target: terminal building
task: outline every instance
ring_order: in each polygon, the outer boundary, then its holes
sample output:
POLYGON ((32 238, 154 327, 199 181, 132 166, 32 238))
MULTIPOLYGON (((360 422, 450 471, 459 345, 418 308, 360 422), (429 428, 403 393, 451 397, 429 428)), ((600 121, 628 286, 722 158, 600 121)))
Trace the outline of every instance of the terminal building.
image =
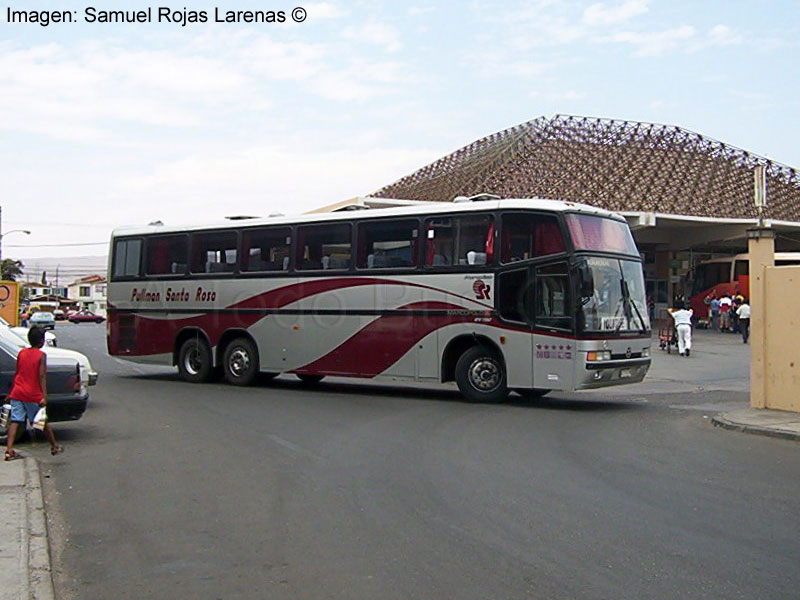
POLYGON ((696 266, 710 260, 747 252, 747 230, 759 224, 759 212, 754 203, 754 171, 760 164, 766 171, 767 202, 760 217, 776 231, 776 252, 800 252, 800 176, 796 169, 676 126, 639 122, 561 115, 549 119, 541 117, 478 140, 386 186, 367 197, 332 205, 322 210, 392 206, 423 201, 449 202, 458 197, 489 193, 505 198, 550 198, 589 204, 619 213, 627 219, 643 257, 648 293, 657 310, 665 308, 675 297, 691 295, 696 266))

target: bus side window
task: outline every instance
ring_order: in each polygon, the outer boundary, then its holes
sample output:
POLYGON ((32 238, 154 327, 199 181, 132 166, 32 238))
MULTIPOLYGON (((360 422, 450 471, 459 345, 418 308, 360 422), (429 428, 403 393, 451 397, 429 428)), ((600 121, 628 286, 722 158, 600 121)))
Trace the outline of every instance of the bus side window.
POLYGON ((737 282, 740 276, 749 276, 749 260, 737 260, 735 263, 735 269, 734 280, 737 282))
POLYGON ((212 273, 231 272, 235 271, 237 259, 237 236, 235 231, 225 231, 221 232, 199 233, 192 235, 192 252, 191 273, 212 273))
POLYGON ((271 228, 267 229, 249 229, 244 231, 242 237, 242 262, 240 269, 244 272, 271 272, 288 270, 291 244, 291 230, 287 228, 271 228))
POLYGON ((494 234, 493 221, 491 215, 470 215, 455 217, 439 217, 428 219, 426 225, 425 265, 431 267, 460 265, 458 266, 483 265, 493 262, 494 234))
POLYGON ((501 250, 501 262, 508 263, 561 253, 566 250, 564 240, 557 219, 553 216, 522 213, 505 213, 502 219, 501 250))
POLYGON ((349 269, 351 262, 351 228, 349 223, 339 224, 304 226, 298 227, 298 235, 296 263, 296 270, 340 270, 349 269))
POLYGON ((142 243, 142 239, 130 239, 128 240, 116 240, 114 251, 113 268, 113 278, 130 277, 139 277, 140 264, 142 243))
POLYGON ((150 275, 185 274, 188 256, 188 236, 182 234, 169 236, 165 235, 147 238, 146 249, 146 273, 150 275))
POLYGON ((417 265, 418 226, 417 220, 403 220, 401 221, 386 221, 364 222, 358 225, 358 238, 357 267, 371 269, 412 267, 417 265))

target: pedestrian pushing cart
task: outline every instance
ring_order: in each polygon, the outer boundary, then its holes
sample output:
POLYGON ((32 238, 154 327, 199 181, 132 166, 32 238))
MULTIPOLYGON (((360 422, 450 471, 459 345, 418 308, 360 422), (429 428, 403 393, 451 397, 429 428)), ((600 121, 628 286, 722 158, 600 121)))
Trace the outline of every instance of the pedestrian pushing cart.
POLYGON ((658 327, 659 347, 670 354, 673 346, 677 349, 678 346, 677 333, 674 320, 671 316, 667 315, 666 317, 658 320, 658 327))

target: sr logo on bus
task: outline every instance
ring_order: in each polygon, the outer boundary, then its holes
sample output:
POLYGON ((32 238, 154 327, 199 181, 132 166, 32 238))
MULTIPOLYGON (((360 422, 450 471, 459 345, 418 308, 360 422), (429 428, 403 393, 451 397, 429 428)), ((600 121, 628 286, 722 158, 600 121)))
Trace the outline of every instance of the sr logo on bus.
POLYGON ((485 284, 483 280, 479 279, 473 283, 473 290, 478 300, 489 300, 490 296, 491 286, 485 284))

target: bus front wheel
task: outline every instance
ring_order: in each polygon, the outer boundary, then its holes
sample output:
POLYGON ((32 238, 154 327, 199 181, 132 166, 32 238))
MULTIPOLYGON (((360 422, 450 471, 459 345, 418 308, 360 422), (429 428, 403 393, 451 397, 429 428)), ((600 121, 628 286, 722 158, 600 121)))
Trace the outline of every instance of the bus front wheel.
POLYGON ((252 384, 259 372, 259 362, 258 353, 256 348, 252 341, 246 338, 236 338, 225 349, 223 360, 223 366, 225 379, 231 384, 244 386, 252 384))
POLYGON ((182 345, 179 352, 178 365, 179 373, 184 380, 194 383, 199 383, 208 381, 212 373, 212 359, 210 349, 204 339, 198 337, 194 337, 186 340, 182 345))
POLYGON ((461 392, 468 400, 476 402, 498 402, 503 400, 508 393, 505 368, 502 360, 496 352, 485 346, 473 346, 463 353, 456 364, 455 375, 456 382, 461 392))

